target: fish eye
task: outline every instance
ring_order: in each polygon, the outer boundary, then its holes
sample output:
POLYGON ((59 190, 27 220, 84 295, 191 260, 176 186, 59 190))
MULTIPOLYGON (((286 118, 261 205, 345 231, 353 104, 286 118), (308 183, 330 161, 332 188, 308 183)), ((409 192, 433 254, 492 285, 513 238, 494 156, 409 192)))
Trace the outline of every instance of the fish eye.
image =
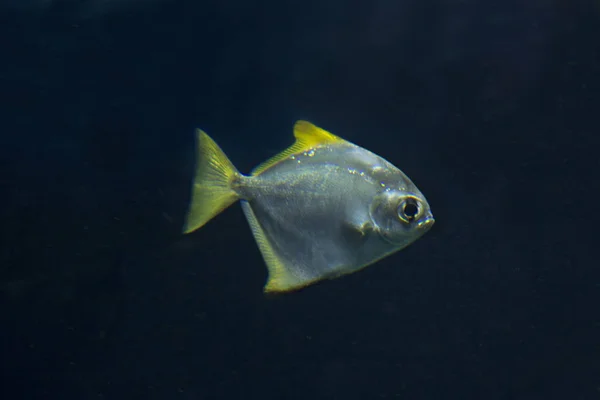
POLYGON ((410 222, 414 220, 418 216, 420 212, 420 208, 418 202, 411 198, 409 198, 403 201, 402 201, 398 209, 398 213, 400 218, 406 222, 410 222))

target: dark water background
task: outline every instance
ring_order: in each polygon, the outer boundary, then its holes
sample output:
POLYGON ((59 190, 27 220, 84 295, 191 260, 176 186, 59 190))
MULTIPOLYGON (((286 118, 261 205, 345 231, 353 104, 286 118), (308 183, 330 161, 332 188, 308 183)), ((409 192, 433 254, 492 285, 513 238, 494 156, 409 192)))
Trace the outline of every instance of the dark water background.
POLYGON ((1 397, 8 399, 524 399, 600 399, 600 280, 598 270, 598 202, 600 79, 600 3, 593 1, 477 1, 473 0, 277 1, 102 1, 4 0, 0 9, 0 313, 1 397), (432 231, 407 249, 359 273, 277 299, 265 299, 261 291, 267 272, 239 206, 234 206, 196 234, 183 238, 178 234, 187 204, 194 160, 194 128, 201 127, 215 138, 243 173, 291 143, 293 122, 305 118, 387 158, 406 172, 426 195, 438 220, 432 231))

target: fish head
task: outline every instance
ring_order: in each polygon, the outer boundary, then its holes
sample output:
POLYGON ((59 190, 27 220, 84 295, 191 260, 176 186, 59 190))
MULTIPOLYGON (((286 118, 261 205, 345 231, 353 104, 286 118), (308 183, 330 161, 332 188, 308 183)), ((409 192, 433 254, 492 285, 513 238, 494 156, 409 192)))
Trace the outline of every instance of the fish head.
POLYGON ((386 241, 398 248, 402 248, 407 246, 428 231, 433 225, 435 221, 427 201, 423 195, 416 189, 409 191, 398 189, 388 189, 376 195, 373 200, 370 211, 372 221, 379 235, 386 241))

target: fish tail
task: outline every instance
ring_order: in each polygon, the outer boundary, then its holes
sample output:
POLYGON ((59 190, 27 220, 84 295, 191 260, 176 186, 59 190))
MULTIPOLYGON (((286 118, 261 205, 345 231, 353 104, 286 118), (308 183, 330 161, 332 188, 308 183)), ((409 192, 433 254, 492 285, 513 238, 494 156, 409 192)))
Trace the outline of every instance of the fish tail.
POLYGON ((192 189, 190 204, 183 229, 183 233, 189 233, 198 229, 239 199, 239 196, 231 185, 242 176, 220 148, 205 132, 197 130, 197 164, 192 189))

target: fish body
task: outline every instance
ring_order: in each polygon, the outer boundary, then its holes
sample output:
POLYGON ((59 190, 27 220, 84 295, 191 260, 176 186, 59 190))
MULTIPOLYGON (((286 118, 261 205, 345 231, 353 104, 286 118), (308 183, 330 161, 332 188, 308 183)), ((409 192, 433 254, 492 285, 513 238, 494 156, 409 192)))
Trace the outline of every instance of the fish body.
POLYGON ((198 132, 198 162, 190 206, 184 233, 196 230, 237 200, 241 200, 242 207, 269 270, 269 275, 264 290, 268 292, 284 292, 296 290, 325 279, 329 279, 357 271, 407 246, 432 227, 434 219, 425 197, 405 174, 382 157, 332 134, 306 121, 299 121, 294 125, 295 144, 259 166, 248 177, 239 173, 212 139, 202 131, 198 132))

